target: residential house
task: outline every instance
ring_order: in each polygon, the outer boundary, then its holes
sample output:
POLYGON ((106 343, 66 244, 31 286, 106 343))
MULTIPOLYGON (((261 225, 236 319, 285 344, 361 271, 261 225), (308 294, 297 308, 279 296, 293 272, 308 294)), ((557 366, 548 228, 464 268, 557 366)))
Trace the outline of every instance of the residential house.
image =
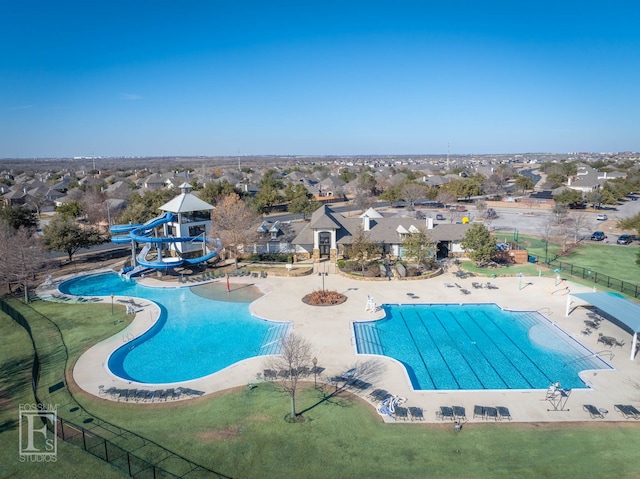
POLYGON ((403 253, 402 243, 405 237, 420 230, 424 230, 430 238, 436 244, 437 258, 446 258, 463 252, 460 243, 470 226, 469 224, 453 224, 435 223, 432 218, 420 219, 405 217, 385 217, 375 210, 370 209, 358 218, 345 217, 324 204, 312 214, 311 219, 293 241, 298 257, 312 258, 316 261, 326 258, 333 262, 343 255, 346 247, 351 244, 353 237, 362 229, 369 240, 380 245, 384 253, 394 257, 402 257, 403 253))

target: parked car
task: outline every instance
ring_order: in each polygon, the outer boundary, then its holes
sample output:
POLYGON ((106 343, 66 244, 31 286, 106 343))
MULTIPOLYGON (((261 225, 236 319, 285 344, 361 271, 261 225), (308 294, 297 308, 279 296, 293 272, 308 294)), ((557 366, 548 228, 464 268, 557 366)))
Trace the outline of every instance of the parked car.
POLYGON ((596 218, 599 221, 604 221, 608 220, 608 216, 605 214, 598 214, 596 218))
POLYGON ((446 219, 442 214, 438 213, 435 218, 437 220, 444 221, 446 219))
POLYGON ((621 245, 626 245, 630 244, 633 240, 633 238, 631 235, 627 234, 623 234, 618 238, 617 243, 621 245))
POLYGON ((601 231, 595 231, 591 236, 591 240, 594 241, 603 241, 606 237, 605 233, 601 231))
POLYGON ((466 212, 467 210, 467 208, 465 206, 461 205, 452 205, 454 206, 450 206, 450 210, 453 211, 462 212, 466 212))

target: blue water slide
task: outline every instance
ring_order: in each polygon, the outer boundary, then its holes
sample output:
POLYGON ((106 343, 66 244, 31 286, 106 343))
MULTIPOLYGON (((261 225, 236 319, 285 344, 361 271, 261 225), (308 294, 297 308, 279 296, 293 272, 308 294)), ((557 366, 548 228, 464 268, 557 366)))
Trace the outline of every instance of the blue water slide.
POLYGON ((118 244, 130 243, 131 241, 131 236, 129 235, 121 235, 113 236, 112 234, 111 238, 111 242, 118 244))
POLYGON ((133 230, 142 226, 142 224, 128 224, 124 225, 111 225, 110 228, 110 232, 112 233, 119 234, 128 233, 133 230))
POLYGON ((131 238, 140 243, 164 243, 173 242, 177 240, 176 238, 160 237, 155 237, 153 238, 149 236, 153 229, 169 222, 173 220, 174 214, 170 212, 166 212, 161 216, 154 218, 139 226, 130 230, 130 234, 131 238))
MULTIPOLYGON (((155 228, 165 224, 174 220, 175 216, 172 212, 167 212, 162 215, 152 219, 143 224, 114 225, 109 228, 112 233, 121 233, 111 237, 112 242, 117 243, 128 243, 132 240, 145 245, 137 256, 137 264, 143 268, 148 268, 165 270, 186 264, 198 264, 206 261, 216 256, 222 247, 220 241, 201 236, 193 237, 155 237, 151 236, 155 228), (154 244, 178 243, 187 243, 185 242, 198 243, 205 242, 209 252, 198 257, 186 259, 174 257, 168 257, 151 261, 147 260, 146 257, 154 244)), ((137 271, 130 271, 131 276, 139 272, 137 271)))
MULTIPOLYGON (((216 239, 207 238, 206 241, 207 245, 211 251, 207 254, 200 257, 194 258, 184 259, 184 263, 192 265, 194 264, 198 264, 213 258, 218 254, 222 247, 220 240, 216 239)), ((199 238, 193 241, 203 242, 199 238)))

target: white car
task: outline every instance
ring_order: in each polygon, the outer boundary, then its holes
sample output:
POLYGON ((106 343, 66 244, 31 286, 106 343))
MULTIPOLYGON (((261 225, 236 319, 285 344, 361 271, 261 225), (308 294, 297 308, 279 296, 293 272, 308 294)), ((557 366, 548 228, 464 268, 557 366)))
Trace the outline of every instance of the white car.
POLYGON ((605 214, 598 214, 596 218, 599 221, 604 221, 608 220, 608 216, 605 214))

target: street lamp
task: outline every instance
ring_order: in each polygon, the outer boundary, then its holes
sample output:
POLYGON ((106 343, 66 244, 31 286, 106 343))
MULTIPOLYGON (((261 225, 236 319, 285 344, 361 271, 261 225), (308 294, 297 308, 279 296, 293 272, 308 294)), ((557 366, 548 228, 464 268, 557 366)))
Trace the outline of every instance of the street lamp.
POLYGON ((523 288, 521 287, 522 277, 525 275, 522 273, 518 273, 517 275, 519 279, 518 284, 518 290, 520 290, 523 288))
POLYGON ((114 294, 113 292, 110 294, 111 298, 111 307, 112 305, 111 312, 112 316, 114 313, 114 294))
POLYGON ((322 292, 324 296, 325 287, 324 277, 328 275, 328 273, 327 272, 319 272, 318 275, 322 277, 322 292))
POLYGON ((314 388, 317 388, 317 368, 316 368, 318 360, 317 357, 313 357, 312 361, 313 365, 314 379, 314 388))

